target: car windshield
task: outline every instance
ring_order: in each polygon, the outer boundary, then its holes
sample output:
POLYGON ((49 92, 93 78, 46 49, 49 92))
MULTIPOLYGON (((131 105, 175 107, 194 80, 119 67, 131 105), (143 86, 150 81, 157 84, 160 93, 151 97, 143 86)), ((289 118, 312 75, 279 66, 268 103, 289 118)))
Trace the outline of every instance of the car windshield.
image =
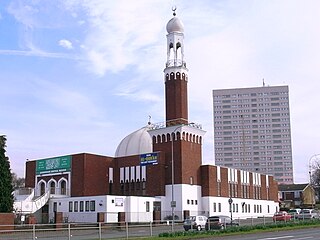
POLYGON ((311 210, 307 209, 303 210, 302 209, 301 213, 310 213, 311 210))
POLYGON ((297 210, 293 209, 292 209, 287 212, 291 213, 297 213, 297 210))
POLYGON ((185 220, 194 221, 195 221, 195 216, 190 216, 185 220))

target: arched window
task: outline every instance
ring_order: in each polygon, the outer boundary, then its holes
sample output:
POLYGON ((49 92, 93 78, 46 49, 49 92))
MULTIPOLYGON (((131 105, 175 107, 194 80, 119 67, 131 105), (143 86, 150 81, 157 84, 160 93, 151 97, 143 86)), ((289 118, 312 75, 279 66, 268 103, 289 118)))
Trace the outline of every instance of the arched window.
POLYGON ((66 195, 66 191, 67 193, 66 188, 66 181, 62 180, 61 183, 61 188, 60 192, 61 190, 61 195, 66 195))
POLYGON ((54 181, 53 180, 50 184, 50 194, 55 194, 55 191, 56 185, 54 181))
POLYGON ((40 184, 40 195, 43 195, 45 192, 45 184, 46 183, 42 182, 40 184))

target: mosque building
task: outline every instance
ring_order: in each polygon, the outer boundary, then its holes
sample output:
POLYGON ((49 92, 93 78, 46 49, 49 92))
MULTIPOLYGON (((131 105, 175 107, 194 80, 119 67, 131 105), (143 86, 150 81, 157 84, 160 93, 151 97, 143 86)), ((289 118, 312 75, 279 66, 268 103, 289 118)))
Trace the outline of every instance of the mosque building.
POLYGON ((167 24, 167 59, 164 71, 165 91, 165 107, 166 111, 165 122, 158 124, 153 124, 149 122, 146 126, 130 134, 122 140, 116 150, 114 157, 83 153, 36 160, 30 160, 26 162, 25 186, 33 190, 27 195, 16 195, 15 211, 22 214, 33 214, 39 223, 63 221, 68 222, 146 222, 173 219, 182 220, 189 215, 232 215, 237 218, 271 216, 278 210, 278 185, 272 176, 241 170, 219 166, 209 165, 202 165, 202 143, 205 132, 199 124, 189 121, 188 114, 188 70, 184 57, 184 26, 174 11, 174 16, 167 24))

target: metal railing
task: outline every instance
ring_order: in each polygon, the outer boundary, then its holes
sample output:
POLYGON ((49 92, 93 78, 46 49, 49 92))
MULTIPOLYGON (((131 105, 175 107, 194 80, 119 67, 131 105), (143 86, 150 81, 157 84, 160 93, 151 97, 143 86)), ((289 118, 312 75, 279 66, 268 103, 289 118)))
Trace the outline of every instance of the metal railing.
MULTIPOLYGON (((165 221, 157 221, 145 223, 134 223, 122 222, 110 224, 111 223, 88 223, 84 224, 76 223, 39 224, 0 225, 0 240, 38 240, 42 239, 51 240, 63 240, 67 239, 70 240, 75 239, 79 240, 100 239, 98 240, 107 239, 126 239, 138 237, 142 237, 157 236, 161 233, 168 232, 173 232, 184 231, 183 221, 174 221, 174 227, 172 230, 172 220, 165 221)), ((252 217, 244 219, 235 218, 236 225, 243 226, 263 225, 272 224, 277 224, 277 222, 273 222, 272 217, 259 217, 261 218, 252 217)), ((231 227, 230 225, 225 224, 226 228, 231 227)), ((194 231, 198 231, 195 227, 194 231)))

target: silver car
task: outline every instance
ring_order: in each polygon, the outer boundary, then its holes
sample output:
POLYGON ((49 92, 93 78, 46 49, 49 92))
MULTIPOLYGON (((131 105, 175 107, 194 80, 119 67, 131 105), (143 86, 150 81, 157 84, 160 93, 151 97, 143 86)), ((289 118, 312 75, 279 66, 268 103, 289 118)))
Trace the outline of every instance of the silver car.
POLYGON ((199 231, 205 228, 206 220, 207 222, 207 217, 205 216, 189 216, 184 222, 184 226, 183 226, 186 231, 190 230, 191 229, 195 229, 199 231))
POLYGON ((320 217, 319 211, 315 209, 302 209, 298 215, 298 219, 300 220, 311 219, 319 219, 320 217))

